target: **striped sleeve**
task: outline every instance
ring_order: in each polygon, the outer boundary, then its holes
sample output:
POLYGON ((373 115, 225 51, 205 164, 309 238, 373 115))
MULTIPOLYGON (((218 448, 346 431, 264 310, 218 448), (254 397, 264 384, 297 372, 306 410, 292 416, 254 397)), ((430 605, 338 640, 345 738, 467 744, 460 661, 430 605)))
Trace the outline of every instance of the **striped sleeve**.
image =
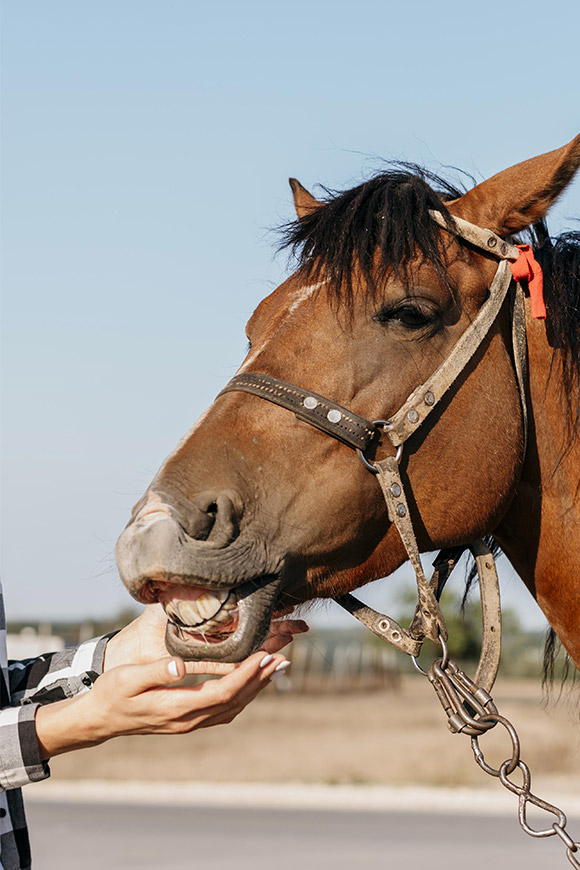
POLYGON ((49 764, 41 759, 34 721, 38 704, 28 704, 22 707, 8 707, 0 710, 0 791, 18 788, 31 782, 42 780, 50 775, 49 764))
POLYGON ((102 672, 106 645, 112 633, 88 641, 76 647, 43 655, 35 659, 9 662, 8 673, 11 700, 11 704, 52 703, 88 691, 102 672))

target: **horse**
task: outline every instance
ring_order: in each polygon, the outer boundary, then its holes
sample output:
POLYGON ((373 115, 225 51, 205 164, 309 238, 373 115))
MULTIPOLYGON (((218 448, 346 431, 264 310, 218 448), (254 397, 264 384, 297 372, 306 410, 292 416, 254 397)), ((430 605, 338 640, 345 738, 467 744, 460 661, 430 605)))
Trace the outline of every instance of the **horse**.
MULTIPOLYGON (((115 548, 119 572, 128 591, 141 603, 161 602, 168 617, 166 641, 169 653, 187 658, 239 661, 261 645, 272 618, 312 599, 343 597, 363 584, 390 575, 409 558, 404 528, 412 528, 417 553, 462 546, 487 535, 494 539, 534 597, 575 665, 580 665, 580 234, 570 233, 551 241, 542 223, 548 210, 580 166, 580 135, 565 146, 514 165, 463 193, 417 166, 392 165, 356 187, 317 199, 295 179, 290 179, 298 219, 285 227, 284 241, 298 261, 292 275, 260 303, 247 324, 248 353, 238 373, 167 457, 135 509, 115 548), (537 275, 527 274, 530 298, 521 299, 520 348, 516 348, 514 280, 506 268, 520 254, 511 241, 528 231, 545 279, 543 300, 530 292, 537 275), (467 334, 479 336, 444 390, 416 390, 436 380, 467 334), (396 475, 384 495, 373 471, 386 462, 396 475), (503 290, 492 317, 487 314, 500 271, 503 290), (390 506, 384 500, 390 491, 398 495, 390 506)), ((424 633, 440 632, 436 612, 424 633)))

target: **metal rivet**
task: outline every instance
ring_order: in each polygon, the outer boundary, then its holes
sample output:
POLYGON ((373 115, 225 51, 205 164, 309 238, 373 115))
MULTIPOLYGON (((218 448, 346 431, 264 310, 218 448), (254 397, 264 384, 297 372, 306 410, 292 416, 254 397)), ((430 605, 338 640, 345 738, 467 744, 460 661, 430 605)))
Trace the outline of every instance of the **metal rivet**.
POLYGON ((496 246, 497 244, 497 238, 493 236, 492 236, 488 238, 487 243, 488 247, 492 248, 496 246))
POLYGON ((400 496, 401 492, 401 488, 399 484, 395 483, 394 482, 391 486, 391 493, 396 497, 400 496))
POLYGON ((390 628, 390 624, 389 620, 385 619, 383 619, 378 623, 378 627, 380 631, 384 631, 385 632, 390 628))
POLYGON ((396 641, 400 640, 401 636, 399 632, 396 630, 394 630, 391 632, 391 636, 392 640, 396 641))
POLYGON ((405 516, 407 512, 405 506, 401 503, 399 504, 398 504, 396 508, 396 512, 399 517, 403 517, 405 516))
POLYGON ((502 255, 506 255, 508 248, 507 249, 507 245, 504 241, 501 245, 500 250, 502 255))
POLYGON ((313 396, 309 396, 304 399, 303 404, 307 409, 312 410, 316 408, 318 404, 318 402, 313 396))
POLYGON ((433 393, 429 391, 425 394, 424 399, 424 401, 426 405, 430 406, 434 405, 435 401, 435 398, 433 393))
POLYGON ((418 413, 415 409, 411 409, 408 413, 408 418, 410 422, 415 423, 419 420, 419 415, 418 413))
POLYGON ((327 413, 327 419, 332 423, 339 423, 342 418, 342 414, 338 410, 332 409, 327 413))

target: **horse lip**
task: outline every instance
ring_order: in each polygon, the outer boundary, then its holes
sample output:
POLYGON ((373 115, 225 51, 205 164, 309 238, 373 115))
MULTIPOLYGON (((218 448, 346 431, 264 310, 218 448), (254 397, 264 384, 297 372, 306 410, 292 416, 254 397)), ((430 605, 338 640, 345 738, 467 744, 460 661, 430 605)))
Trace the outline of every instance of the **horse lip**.
POLYGON ((237 590, 238 600, 239 621, 235 630, 229 637, 222 641, 207 643, 191 640, 185 640, 178 636, 177 628, 168 620, 165 643, 170 654, 181 656, 184 660, 203 661, 222 661, 236 662, 244 659, 256 650, 266 637, 276 602, 281 581, 280 577, 271 575, 244 582, 237 590))

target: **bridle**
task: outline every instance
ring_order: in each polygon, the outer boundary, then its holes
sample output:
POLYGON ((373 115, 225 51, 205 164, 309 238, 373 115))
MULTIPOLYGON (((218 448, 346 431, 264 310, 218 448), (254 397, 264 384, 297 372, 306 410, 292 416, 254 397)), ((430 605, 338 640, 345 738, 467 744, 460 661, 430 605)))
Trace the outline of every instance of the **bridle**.
MULTIPOLYGON (((372 631, 398 649, 412 656, 415 662, 425 638, 445 644, 447 629, 439 604, 440 595, 449 575, 466 547, 443 550, 436 559, 430 581, 424 574, 399 466, 406 442, 422 425, 466 367, 486 337, 509 294, 514 366, 520 396, 524 434, 524 456, 527 439, 527 353, 524 296, 521 285, 514 281, 509 265, 519 257, 519 249, 489 230, 478 227, 462 219, 445 217, 441 212, 430 211, 431 218, 442 228, 499 260, 486 300, 474 319, 433 374, 423 383, 416 387, 399 409, 386 420, 368 420, 325 397, 298 386, 263 373, 247 372, 234 376, 219 395, 235 391, 247 392, 294 412, 298 418, 356 450, 367 469, 376 475, 386 502, 389 520, 396 526, 416 575, 418 598, 415 614, 408 630, 391 618, 364 605, 350 594, 336 598, 338 603, 366 625, 372 631), (397 454, 378 461, 368 461, 367 452, 381 430, 387 435, 397 454)), ((497 573, 491 552, 481 540, 469 544, 476 561, 482 598, 483 628, 482 654, 474 682, 489 691, 495 679, 499 662, 501 639, 501 618, 497 573)))
POLYGON ((501 610, 498 578, 492 553, 481 539, 468 544, 476 562, 482 605, 482 650, 473 681, 447 654, 447 629, 438 602, 445 583, 465 548, 461 546, 441 551, 434 562, 430 581, 424 574, 399 467, 406 441, 418 430, 474 356, 509 296, 514 367, 520 398, 524 440, 522 463, 526 453, 528 421, 526 393, 527 373, 526 313, 520 275, 524 278, 527 270, 509 267, 520 257, 520 249, 493 233, 458 218, 446 218, 442 213, 431 211, 431 218, 442 228, 500 260, 485 303, 444 360, 427 381, 416 387, 399 409, 386 420, 367 420, 325 397, 265 374, 250 372, 235 375, 219 395, 234 391, 248 392, 294 412, 298 418, 355 449, 367 468, 376 475, 386 502, 389 520, 395 523, 417 577, 418 603, 409 629, 405 629, 393 619, 366 606, 349 593, 335 600, 382 639, 412 656, 415 666, 428 678, 444 710, 450 732, 469 735, 476 763, 517 797, 520 827, 533 838, 560 837, 571 865, 580 870, 580 842, 575 842, 566 829, 567 817, 562 810, 532 793, 530 769, 520 757, 520 741, 514 725, 500 713, 490 693, 499 667, 501 644, 501 610), (506 731, 512 743, 511 755, 496 769, 487 762, 479 742, 481 737, 500 723, 506 731), (369 461, 366 452, 381 429, 387 434, 397 454, 379 461, 369 461), (442 657, 435 659, 426 671, 416 661, 425 637, 441 643, 442 657), (541 830, 530 825, 526 809, 531 805, 558 819, 541 830), (521 777, 521 785, 510 778, 517 769, 521 777))

